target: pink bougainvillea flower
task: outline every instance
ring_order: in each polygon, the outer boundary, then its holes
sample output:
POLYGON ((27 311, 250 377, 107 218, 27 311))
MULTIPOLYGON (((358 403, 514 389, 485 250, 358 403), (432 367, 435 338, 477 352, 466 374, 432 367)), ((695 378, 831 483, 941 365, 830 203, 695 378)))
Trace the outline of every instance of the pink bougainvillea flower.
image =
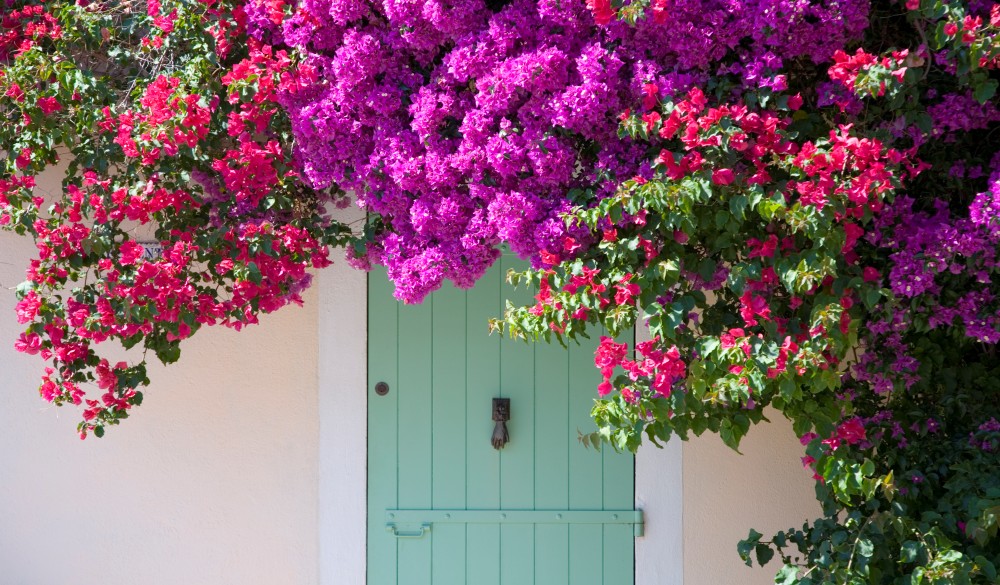
POLYGON ((627 350, 627 345, 615 343, 613 339, 607 336, 602 336, 598 347, 595 351, 595 366, 602 370, 612 369, 620 364, 625 357, 627 350))
POLYGON ((729 185, 733 183, 735 179, 735 174, 732 169, 723 168, 713 171, 712 176, 712 183, 719 185, 729 185))
POLYGON ((854 445, 862 441, 866 438, 866 433, 863 422, 857 417, 853 417, 839 424, 836 433, 836 437, 850 445, 854 445))
POLYGON ((620 283, 615 285, 615 303, 619 305, 626 305, 631 304, 640 293, 640 288, 638 284, 631 281, 633 275, 629 274, 624 277, 620 283))
POLYGON ((656 83, 647 83, 643 85, 643 109, 647 111, 655 109, 659 103, 658 95, 659 89, 656 83))
POLYGON ((133 240, 130 240, 123 243, 120 248, 121 255, 120 260, 121 264, 126 265, 134 264, 140 260, 144 254, 144 250, 142 246, 133 240))
POLYGON ((607 26, 615 16, 615 12, 611 5, 611 0, 587 0, 587 6, 593 14, 595 22, 600 26, 607 26))
POLYGON ((778 240, 776 235, 771 234, 763 242, 755 238, 751 238, 747 241, 750 251, 747 255, 748 258, 773 258, 778 246, 778 240))
POLYGON ((770 320, 771 309, 765 298, 755 295, 748 290, 740 298, 741 305, 740 310, 740 314, 747 326, 753 326, 758 325, 757 316, 765 320, 770 320))
POLYGON ((37 355, 41 350, 41 345, 42 341, 40 336, 35 333, 22 333, 17 341, 15 342, 14 346, 17 351, 31 355, 37 355))
POLYGON ((44 114, 48 115, 60 111, 63 107, 55 97, 42 97, 37 100, 37 104, 44 114))

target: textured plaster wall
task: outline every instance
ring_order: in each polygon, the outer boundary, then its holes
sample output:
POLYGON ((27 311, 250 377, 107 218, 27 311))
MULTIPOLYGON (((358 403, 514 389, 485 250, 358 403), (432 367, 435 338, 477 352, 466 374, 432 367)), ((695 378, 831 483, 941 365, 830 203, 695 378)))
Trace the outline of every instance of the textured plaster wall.
POLYGON ((239 333, 219 328, 202 331, 185 345, 181 362, 169 367, 154 365, 149 373, 153 384, 134 416, 99 440, 93 437, 81 442, 75 433, 78 412, 45 404, 35 391, 43 363, 38 357, 18 355, 11 346, 22 328, 15 322, 13 286, 21 282, 32 247, 28 240, 0 232, 0 554, 0 582, 4 585, 43 585, 312 584, 318 582, 318 539, 317 293, 308 293, 305 308, 291 307, 263 318, 261 324, 239 333))
POLYGON ((778 530, 800 526, 805 520, 815 518, 821 509, 815 500, 811 474, 801 467, 802 450, 787 421, 776 412, 768 416, 774 422, 753 428, 741 444, 742 456, 725 446, 717 436, 707 434, 683 444, 684 585, 770 585, 779 566, 777 560, 763 568, 745 566, 736 553, 736 545, 753 527, 768 537, 778 530))

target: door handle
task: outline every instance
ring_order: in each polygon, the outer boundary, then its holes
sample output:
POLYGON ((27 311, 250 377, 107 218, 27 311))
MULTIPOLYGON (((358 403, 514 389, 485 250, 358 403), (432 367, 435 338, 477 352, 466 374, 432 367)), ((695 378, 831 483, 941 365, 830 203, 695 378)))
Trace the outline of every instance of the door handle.
POLYGON ((501 450, 509 441, 509 433, 506 424, 510 419, 510 398, 493 398, 492 405, 492 420, 496 422, 491 441, 493 447, 497 450, 501 450))
POLYGON ((400 531, 395 523, 387 523, 386 528, 395 538, 421 538, 428 532, 431 530, 431 523, 424 523, 420 525, 419 530, 409 531, 400 531))

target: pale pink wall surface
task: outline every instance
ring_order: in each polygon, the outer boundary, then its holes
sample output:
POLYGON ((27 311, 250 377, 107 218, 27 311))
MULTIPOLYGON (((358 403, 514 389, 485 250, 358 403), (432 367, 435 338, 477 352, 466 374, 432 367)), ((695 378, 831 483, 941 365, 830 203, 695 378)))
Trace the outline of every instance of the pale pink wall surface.
POLYGON ((29 240, 0 232, 0 422, 0 585, 312 584, 317 582, 317 456, 318 452, 316 294, 308 294, 305 308, 292 307, 263 318, 262 324, 238 333, 218 328, 203 331, 184 345, 182 361, 169 367, 153 366, 145 403, 122 426, 110 428, 106 438, 81 441, 74 432, 79 413, 68 407, 54 408, 42 401, 35 392, 43 364, 36 356, 18 355, 11 347, 22 327, 15 322, 13 286, 23 280, 25 261, 32 250, 29 240))
POLYGON ((724 445, 718 436, 706 434, 683 444, 684 538, 684 585, 765 585, 774 583, 774 574, 781 566, 777 558, 763 568, 747 568, 736 552, 736 544, 747 536, 750 528, 754 528, 769 538, 774 532, 792 527, 799 528, 804 521, 815 518, 821 510, 815 499, 811 474, 801 466, 802 448, 792 431, 790 423, 773 411, 768 415, 772 423, 753 427, 741 445, 742 456, 724 445))

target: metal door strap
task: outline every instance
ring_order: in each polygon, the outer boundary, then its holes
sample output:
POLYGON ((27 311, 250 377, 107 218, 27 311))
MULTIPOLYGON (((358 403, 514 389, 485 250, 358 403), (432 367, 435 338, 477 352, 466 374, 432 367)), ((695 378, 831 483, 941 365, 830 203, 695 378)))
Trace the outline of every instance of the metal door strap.
POLYGON ((642 510, 452 510, 430 509, 386 509, 386 529, 398 537, 419 537, 430 530, 433 524, 449 523, 454 524, 572 524, 633 525, 636 538, 644 535, 644 519, 642 510))

